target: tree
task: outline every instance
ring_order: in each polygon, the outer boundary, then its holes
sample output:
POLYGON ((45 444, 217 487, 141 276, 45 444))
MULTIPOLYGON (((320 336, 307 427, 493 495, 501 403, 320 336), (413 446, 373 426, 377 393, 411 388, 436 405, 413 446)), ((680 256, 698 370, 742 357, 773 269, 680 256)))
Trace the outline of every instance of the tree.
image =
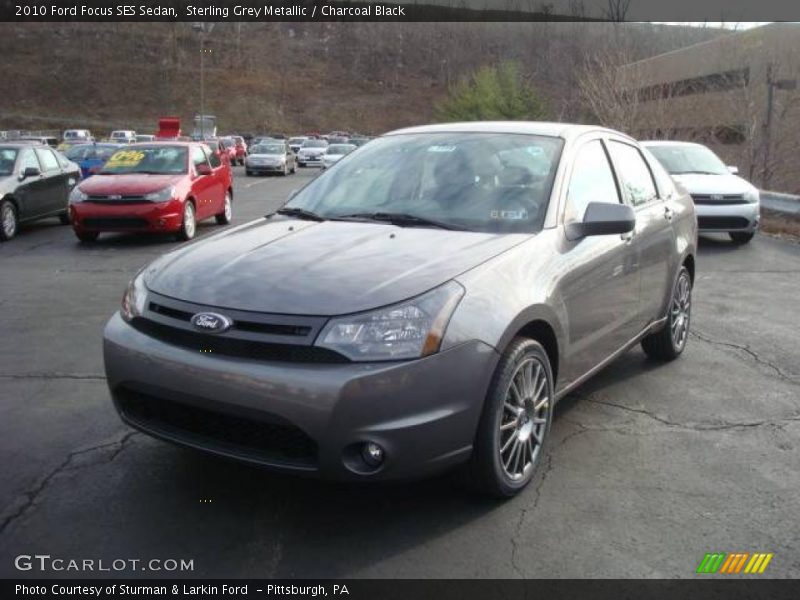
POLYGON ((506 61, 495 67, 487 66, 481 68, 451 87, 447 98, 436 107, 436 115, 440 120, 449 121, 499 120, 540 120, 546 115, 547 110, 544 102, 531 84, 524 79, 518 63, 511 61, 506 61))

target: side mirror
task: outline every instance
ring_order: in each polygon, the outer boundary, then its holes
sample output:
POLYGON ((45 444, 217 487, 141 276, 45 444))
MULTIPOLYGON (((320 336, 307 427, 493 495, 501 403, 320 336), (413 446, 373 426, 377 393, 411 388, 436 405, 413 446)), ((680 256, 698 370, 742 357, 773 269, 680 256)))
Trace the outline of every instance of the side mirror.
POLYGON ((201 164, 196 166, 196 171, 198 175, 202 176, 211 175, 212 171, 211 167, 207 164, 201 164))
POLYGON ((27 178, 34 177, 41 175, 40 169, 33 167, 28 167, 23 170, 20 176, 20 180, 23 180, 27 178))
POLYGON ((727 167, 730 173, 734 174, 738 174, 739 170, 737 166, 730 165, 727 167))
POLYGON ((569 240, 574 241, 588 236, 618 234, 624 234, 632 231, 635 226, 635 214, 632 208, 626 204, 614 203, 590 202, 587 207, 582 222, 574 222, 566 224, 566 234, 569 240))

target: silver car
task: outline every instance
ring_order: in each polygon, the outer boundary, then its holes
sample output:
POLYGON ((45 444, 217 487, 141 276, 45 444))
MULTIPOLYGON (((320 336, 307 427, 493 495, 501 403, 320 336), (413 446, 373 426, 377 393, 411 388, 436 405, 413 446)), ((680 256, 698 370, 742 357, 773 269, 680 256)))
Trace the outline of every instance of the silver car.
POLYGON ((667 360, 678 357, 687 344, 695 269, 696 221, 691 197, 676 190, 668 174, 629 137, 604 128, 548 123, 489 122, 429 126, 395 131, 374 140, 345 161, 311 181, 275 213, 162 256, 140 272, 128 286, 121 309, 106 325, 104 343, 105 369, 113 400, 123 420, 146 433, 172 442, 274 469, 329 478, 372 481, 420 477, 461 465, 481 491, 501 497, 518 493, 531 479, 542 459, 556 402, 637 342, 652 359, 667 360))
POLYGON ((357 146, 353 144, 331 144, 326 149, 322 157, 322 168, 325 169, 329 168, 344 157, 349 154, 357 148, 357 146))
POLYGON ((249 152, 245 160, 245 172, 247 176, 263 173, 279 173, 285 176, 291 173, 295 173, 297 165, 295 155, 287 144, 281 140, 275 140, 271 142, 263 142, 250 147, 249 152))
POLYGON ((298 165, 302 167, 315 165, 322 166, 322 158, 328 146, 328 141, 320 139, 307 139, 302 144, 297 154, 298 165))
POLYGON ((760 217, 760 194, 757 188, 737 175, 738 168, 726 166, 720 158, 704 145, 686 142, 664 141, 641 142, 659 161, 667 170, 691 195, 695 204, 700 232, 717 232, 728 233, 734 244, 746 244, 753 238, 758 228, 760 217))

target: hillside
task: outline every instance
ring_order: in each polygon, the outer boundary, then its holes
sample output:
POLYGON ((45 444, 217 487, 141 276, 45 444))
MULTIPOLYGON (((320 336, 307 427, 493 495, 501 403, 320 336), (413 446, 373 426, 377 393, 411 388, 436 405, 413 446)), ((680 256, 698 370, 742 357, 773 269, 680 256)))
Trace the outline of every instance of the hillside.
MULTIPOLYGON (((376 133, 395 127, 432 120, 433 104, 447 92, 448 85, 480 66, 511 58, 519 60, 525 72, 547 98, 552 119, 579 120, 588 118, 576 92, 575 77, 587 54, 611 47, 625 47, 632 59, 652 55, 723 34, 719 30, 633 24, 539 23, 218 23, 208 37, 206 60, 206 111, 218 116, 221 129, 228 131, 292 131, 346 129, 376 133)), ((178 114, 187 122, 199 109, 200 39, 189 23, 59 23, 21 24, 1 23, 0 41, 6 86, 0 98, 0 129, 88 127, 100 132, 114 128, 131 128, 152 132, 160 115, 178 114)))

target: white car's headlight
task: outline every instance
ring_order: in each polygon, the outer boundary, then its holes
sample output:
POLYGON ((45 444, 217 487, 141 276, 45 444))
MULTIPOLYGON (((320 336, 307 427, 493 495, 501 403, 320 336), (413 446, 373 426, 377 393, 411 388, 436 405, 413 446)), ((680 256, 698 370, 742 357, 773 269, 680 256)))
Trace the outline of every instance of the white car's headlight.
POLYGON ((88 199, 88 195, 81 191, 79 187, 75 186, 71 191, 69 195, 69 203, 77 203, 82 202, 88 199))
POLYGON ((330 320, 319 335, 317 345, 336 351, 356 361, 403 360, 427 356, 438 351, 448 323, 464 292, 464 288, 456 282, 451 281, 420 296, 395 305, 363 313, 334 318, 330 320))
POLYGON ((140 271, 130 282, 123 296, 121 308, 121 315, 125 321, 129 322, 136 317, 141 316, 144 312, 146 297, 146 288, 144 282, 143 271, 140 271))
POLYGON ((760 195, 758 189, 755 189, 744 192, 743 199, 749 203, 758 203, 760 195))
POLYGON ((147 194, 144 197, 145 200, 153 202, 163 202, 171 200, 174 198, 175 189, 174 186, 170 186, 161 190, 147 194))

